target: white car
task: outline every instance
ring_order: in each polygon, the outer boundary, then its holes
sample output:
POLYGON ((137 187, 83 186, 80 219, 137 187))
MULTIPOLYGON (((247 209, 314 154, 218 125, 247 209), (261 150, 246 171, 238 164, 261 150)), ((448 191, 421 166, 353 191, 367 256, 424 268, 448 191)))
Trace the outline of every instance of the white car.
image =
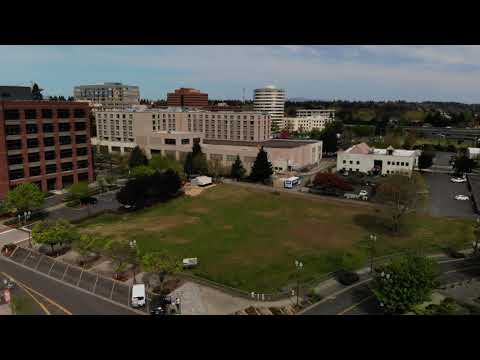
POLYGON ((361 190, 359 193, 360 196, 368 196, 368 192, 365 190, 361 190))
POLYGON ((467 181, 465 177, 461 178, 456 177, 452 177, 450 180, 451 182, 456 183, 462 183, 467 181))
POLYGON ((457 195, 456 194, 455 199, 458 200, 464 201, 469 200, 469 197, 465 195, 457 195))
POLYGON ((183 268, 187 269, 190 268, 196 267, 198 264, 198 258, 186 258, 182 260, 183 268))

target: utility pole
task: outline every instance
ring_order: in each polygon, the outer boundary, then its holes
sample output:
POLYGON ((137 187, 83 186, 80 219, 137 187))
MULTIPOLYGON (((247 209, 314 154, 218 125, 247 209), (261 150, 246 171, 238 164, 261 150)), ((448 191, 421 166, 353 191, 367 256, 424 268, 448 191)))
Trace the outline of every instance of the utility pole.
POLYGON ((296 302, 297 308, 299 305, 299 282, 300 272, 303 268, 303 263, 297 260, 295 260, 295 264, 297 272, 297 298, 296 302))

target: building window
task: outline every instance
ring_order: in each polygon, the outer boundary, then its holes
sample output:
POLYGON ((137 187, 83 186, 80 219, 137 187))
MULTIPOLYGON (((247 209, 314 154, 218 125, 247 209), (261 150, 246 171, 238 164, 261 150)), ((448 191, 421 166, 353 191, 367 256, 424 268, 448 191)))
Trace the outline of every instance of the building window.
POLYGON ((66 171, 70 171, 73 170, 73 163, 71 162, 66 162, 68 163, 63 163, 61 164, 61 168, 62 172, 66 171))
POLYGON ((54 132, 54 128, 53 124, 43 124, 43 132, 46 133, 52 133, 54 132))
POLYGON ((86 135, 77 135, 76 134, 75 139, 76 144, 82 144, 86 143, 86 135))
POLYGON ((54 146, 55 144, 55 142, 54 137, 46 137, 48 138, 44 138, 43 141, 45 147, 54 146))
POLYGON ((235 155, 226 155, 226 160, 229 161, 235 161, 237 156, 235 155))
POLYGON ((74 109, 74 117, 77 118, 84 118, 85 116, 85 110, 83 109, 74 109))
POLYGON ((69 118, 70 114, 70 110, 68 109, 57 109, 57 117, 60 118, 69 118))
POLYGON ((397 166, 401 165, 400 164, 400 162, 397 162, 397 166))
POLYGON ((50 109, 43 109, 42 108, 41 113, 42 118, 47 119, 51 119, 53 116, 53 111, 50 109))
POLYGON ((59 132, 66 132, 70 131, 70 123, 59 123, 58 126, 59 132))
POLYGON ((222 161, 223 159, 223 155, 221 154, 210 154, 210 159, 213 160, 217 160, 222 161))
POLYGON ((22 169, 17 169, 15 170, 10 170, 9 173, 9 179, 11 180, 20 179, 24 177, 24 170, 22 169))
POLYGON ((29 153, 28 156, 28 161, 31 162, 39 162, 40 160, 40 154, 38 153, 29 153))
POLYGON ((60 158, 71 158, 73 153, 72 149, 62 149, 60 152, 60 158))
POLYGON ((56 164, 49 164, 47 165, 46 166, 46 174, 56 173, 57 172, 57 168, 56 164))
POLYGON ((168 138, 168 140, 166 137, 165 142, 165 144, 172 145, 176 145, 176 139, 172 139, 168 138))
POLYGON ((391 162, 389 161, 388 160, 387 165, 391 165, 391 162))
POLYGON ((8 109, 4 111, 4 116, 5 120, 18 120, 20 117, 19 110, 15 109, 8 109))
POLYGON ((60 136, 59 139, 60 145, 67 145, 71 144, 71 137, 69 136, 60 136))
POLYGON ((76 122, 75 125, 75 130, 77 131, 81 131, 86 130, 86 123, 84 122, 76 122))
POLYGON ((27 147, 30 148, 35 148, 39 146, 39 144, 38 139, 27 139, 27 147))
POLYGON ((54 160, 56 158, 55 153, 55 151, 45 151, 44 156, 46 161, 47 160, 54 160))
POLYGON ((20 126, 18 125, 6 125, 6 131, 7 135, 19 135, 21 131, 20 126))
POLYGON ((23 158, 21 154, 15 154, 17 155, 12 155, 8 156, 8 165, 13 165, 22 164, 23 162, 23 158))
POLYGON ((406 162, 405 165, 406 166, 408 167, 409 166, 409 162, 406 162))
POLYGON ((401 162, 401 166, 404 166, 404 162, 401 162))
POLYGON ((82 160, 77 162, 77 168, 79 169, 88 168, 88 160, 82 160))
POLYGON ((182 139, 181 142, 182 145, 190 144, 190 139, 186 138, 188 139, 182 139))
POLYGON ((36 110, 34 109, 29 109, 24 111, 25 119, 36 119, 36 110))
POLYGON ((353 164, 353 161, 350 160, 350 164, 353 164))
POLYGON ((36 176, 40 176, 41 174, 41 168, 38 166, 34 167, 29 168, 29 176, 31 177, 36 176))
POLYGON ((77 156, 84 156, 88 155, 88 151, 86 147, 82 147, 84 148, 77 148, 76 152, 77 156))
POLYGON ((358 161, 355 163, 358 165, 361 163, 358 161))

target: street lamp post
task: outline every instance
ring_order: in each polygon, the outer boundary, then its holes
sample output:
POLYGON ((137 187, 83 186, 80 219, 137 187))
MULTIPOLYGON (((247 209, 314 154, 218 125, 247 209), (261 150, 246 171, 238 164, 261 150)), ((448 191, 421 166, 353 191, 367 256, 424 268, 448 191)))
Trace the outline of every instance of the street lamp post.
POLYGON ((295 260, 295 265, 297 272, 297 302, 296 300, 297 308, 299 305, 299 282, 300 272, 303 268, 303 263, 297 260, 295 260))
POLYGON ((376 235, 372 234, 370 236, 371 245, 370 243, 370 272, 373 273, 374 267, 374 256, 375 246, 377 238, 376 235))

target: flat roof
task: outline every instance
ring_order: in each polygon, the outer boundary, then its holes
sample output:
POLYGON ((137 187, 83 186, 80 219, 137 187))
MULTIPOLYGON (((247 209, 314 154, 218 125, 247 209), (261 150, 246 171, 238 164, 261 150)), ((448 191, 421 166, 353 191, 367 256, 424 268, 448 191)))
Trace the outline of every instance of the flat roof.
POLYGON ((320 141, 314 140, 297 140, 275 139, 263 141, 245 141, 223 140, 211 140, 204 139, 204 144, 219 145, 242 146, 246 146, 257 147, 262 146, 270 148, 294 148, 315 143, 320 143, 320 141))

